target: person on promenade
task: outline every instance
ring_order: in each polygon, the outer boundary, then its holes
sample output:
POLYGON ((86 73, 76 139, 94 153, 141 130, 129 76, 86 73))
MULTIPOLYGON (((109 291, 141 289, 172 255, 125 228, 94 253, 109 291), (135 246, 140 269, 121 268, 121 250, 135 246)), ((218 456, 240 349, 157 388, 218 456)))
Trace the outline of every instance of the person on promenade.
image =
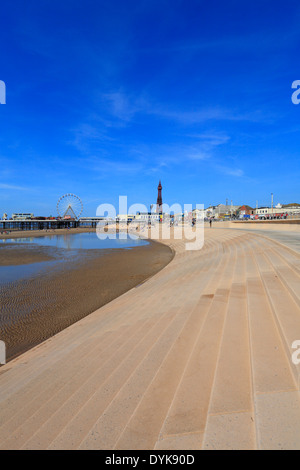
POLYGON ((212 225, 212 219, 210 219, 209 224, 210 222, 210 228, 212 225))

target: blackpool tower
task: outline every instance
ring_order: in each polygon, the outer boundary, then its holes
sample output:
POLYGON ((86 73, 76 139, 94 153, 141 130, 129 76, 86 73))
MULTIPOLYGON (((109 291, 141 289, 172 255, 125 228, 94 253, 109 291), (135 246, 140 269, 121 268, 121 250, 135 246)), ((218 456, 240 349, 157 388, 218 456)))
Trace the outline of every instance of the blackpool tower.
POLYGON ((156 213, 162 214, 162 193, 161 195, 162 188, 161 181, 159 181, 158 190, 158 194, 156 208, 156 213))

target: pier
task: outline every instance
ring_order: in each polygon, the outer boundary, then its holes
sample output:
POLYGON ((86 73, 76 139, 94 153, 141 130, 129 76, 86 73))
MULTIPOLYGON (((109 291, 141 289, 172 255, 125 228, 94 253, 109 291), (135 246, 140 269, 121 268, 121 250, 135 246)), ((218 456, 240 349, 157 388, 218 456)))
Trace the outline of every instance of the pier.
POLYGON ((79 220, 71 219, 39 219, 17 220, 10 219, 8 220, 0 220, 0 232, 10 231, 20 231, 43 230, 50 230, 87 227, 96 228, 97 224, 103 222, 103 219, 92 218, 77 219, 79 220))

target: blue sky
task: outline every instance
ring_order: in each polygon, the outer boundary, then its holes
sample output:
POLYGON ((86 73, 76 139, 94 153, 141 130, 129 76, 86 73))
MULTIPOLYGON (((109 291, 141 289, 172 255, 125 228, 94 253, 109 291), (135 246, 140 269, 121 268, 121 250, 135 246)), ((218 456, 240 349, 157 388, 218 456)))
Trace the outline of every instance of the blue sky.
POLYGON ((234 204, 270 204, 272 192, 276 203, 300 202, 299 192, 300 108, 292 103, 292 82, 300 78, 300 6, 298 1, 254 1, 106 0, 18 0, 1 4, 0 33, 1 54, 0 77, 6 84, 6 105, 0 105, 0 213, 32 212, 36 215, 55 215, 57 198, 71 191, 82 198, 85 215, 95 215, 98 204, 107 203, 117 204, 119 195, 128 195, 128 204, 143 203, 148 206, 156 201, 158 180, 162 181, 164 202, 171 204, 217 204, 232 200, 234 204))

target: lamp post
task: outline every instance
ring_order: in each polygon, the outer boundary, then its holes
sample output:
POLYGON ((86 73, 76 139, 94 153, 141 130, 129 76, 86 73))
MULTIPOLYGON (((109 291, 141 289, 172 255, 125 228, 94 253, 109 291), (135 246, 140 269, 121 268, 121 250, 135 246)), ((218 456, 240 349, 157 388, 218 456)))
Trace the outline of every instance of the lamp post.
POLYGON ((273 193, 271 193, 271 202, 272 216, 273 214, 273 193))

